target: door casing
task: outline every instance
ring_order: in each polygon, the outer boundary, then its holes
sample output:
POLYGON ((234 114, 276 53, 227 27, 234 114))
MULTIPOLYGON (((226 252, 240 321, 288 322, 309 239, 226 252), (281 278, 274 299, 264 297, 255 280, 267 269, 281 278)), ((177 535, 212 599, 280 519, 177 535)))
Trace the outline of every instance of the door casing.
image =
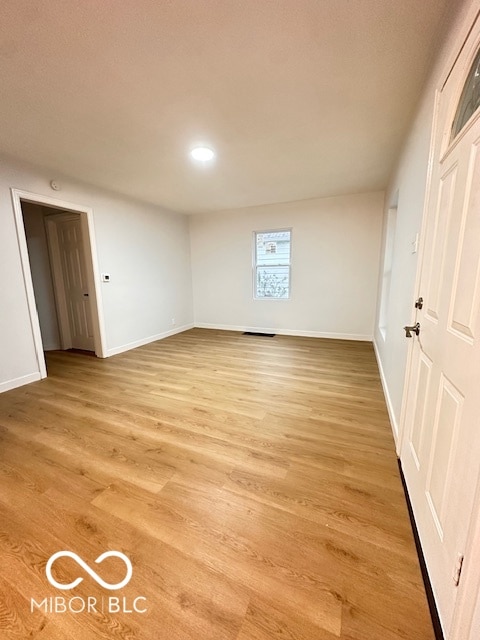
POLYGON ((93 211, 91 208, 43 195, 17 189, 11 188, 11 194, 19 249, 31 326, 37 361, 41 378, 45 378, 47 373, 39 321, 37 312, 25 231, 22 213, 22 202, 27 202, 47 206, 54 209, 80 214, 86 259, 87 277, 90 292, 95 351, 97 357, 106 358, 106 344, 105 329, 101 296, 101 283, 97 260, 97 254, 94 229, 93 211))

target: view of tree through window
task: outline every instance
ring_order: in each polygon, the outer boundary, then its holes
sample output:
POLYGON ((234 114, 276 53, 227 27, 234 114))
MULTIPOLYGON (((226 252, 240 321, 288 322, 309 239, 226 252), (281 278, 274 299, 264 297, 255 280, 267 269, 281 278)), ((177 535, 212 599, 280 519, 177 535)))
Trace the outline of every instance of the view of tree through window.
POLYGON ((260 299, 273 298, 288 299, 290 294, 291 236, 291 230, 278 230, 278 231, 255 232, 255 297, 260 299))

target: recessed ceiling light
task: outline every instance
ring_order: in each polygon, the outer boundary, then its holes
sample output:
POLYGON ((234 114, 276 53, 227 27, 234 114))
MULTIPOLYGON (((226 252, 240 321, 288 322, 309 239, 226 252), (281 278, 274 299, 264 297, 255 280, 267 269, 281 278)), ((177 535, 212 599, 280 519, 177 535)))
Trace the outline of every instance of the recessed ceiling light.
POLYGON ((215 155, 214 151, 211 148, 200 146, 192 149, 190 153, 191 157, 195 160, 200 161, 208 161, 213 159, 215 155))

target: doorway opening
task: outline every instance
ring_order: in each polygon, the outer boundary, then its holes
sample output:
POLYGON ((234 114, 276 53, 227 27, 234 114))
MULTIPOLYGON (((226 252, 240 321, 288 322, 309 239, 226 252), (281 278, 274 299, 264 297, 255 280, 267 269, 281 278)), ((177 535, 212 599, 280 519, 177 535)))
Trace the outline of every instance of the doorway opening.
POLYGON ((40 377, 46 377, 47 373, 44 352, 53 350, 78 351, 105 358, 103 319, 101 314, 99 276, 96 264, 93 227, 93 215, 91 210, 44 196, 40 196, 12 189, 12 193, 22 265, 40 377))

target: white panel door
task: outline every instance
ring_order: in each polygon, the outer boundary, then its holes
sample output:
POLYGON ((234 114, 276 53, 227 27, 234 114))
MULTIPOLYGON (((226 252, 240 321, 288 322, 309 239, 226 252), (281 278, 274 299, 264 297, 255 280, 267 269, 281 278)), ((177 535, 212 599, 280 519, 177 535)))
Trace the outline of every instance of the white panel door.
POLYGON ((476 593, 476 601, 477 603, 474 612, 469 639, 473 640, 476 638, 480 638, 480 593, 476 593))
POLYGON ((451 126, 462 87, 479 41, 479 32, 477 24, 438 98, 438 109, 429 206, 426 214, 425 239, 422 260, 420 291, 425 303, 417 315, 421 333, 414 339, 401 454, 402 464, 428 569, 445 633, 448 638, 457 592, 454 575, 459 556, 464 554, 480 461, 480 333, 479 310, 480 282, 480 120, 478 110, 457 138, 450 142, 451 126))
POLYGON ((57 227, 58 241, 64 288, 66 308, 68 319, 71 348, 94 351, 94 339, 92 321, 90 297, 88 286, 87 274, 80 216, 79 214, 71 214, 64 216, 56 216, 55 222, 57 227))

